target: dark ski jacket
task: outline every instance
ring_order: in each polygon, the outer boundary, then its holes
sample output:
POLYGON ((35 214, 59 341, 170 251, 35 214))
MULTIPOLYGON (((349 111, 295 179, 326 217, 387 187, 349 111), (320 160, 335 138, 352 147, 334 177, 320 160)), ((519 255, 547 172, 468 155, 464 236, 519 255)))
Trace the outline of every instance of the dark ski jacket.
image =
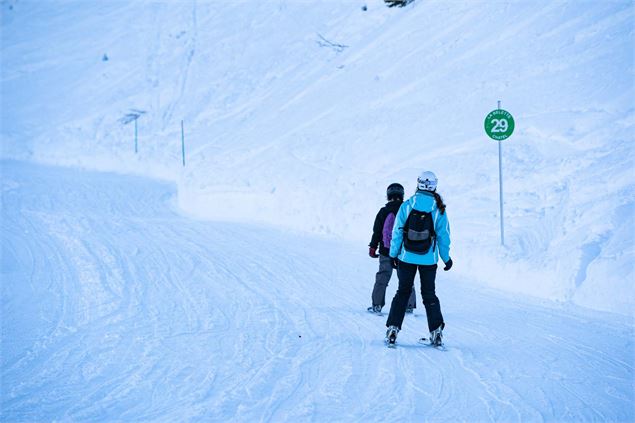
MULTIPOLYGON (((384 229, 387 217, 391 214, 393 215, 392 222, 396 216, 402 203, 399 199, 394 201, 390 201, 383 207, 379 211, 375 219, 371 241, 369 246, 375 248, 379 247, 379 253, 385 256, 389 256, 389 246, 385 244, 384 229)), ((386 228, 390 233, 389 237, 392 238, 392 224, 390 228, 386 228)))

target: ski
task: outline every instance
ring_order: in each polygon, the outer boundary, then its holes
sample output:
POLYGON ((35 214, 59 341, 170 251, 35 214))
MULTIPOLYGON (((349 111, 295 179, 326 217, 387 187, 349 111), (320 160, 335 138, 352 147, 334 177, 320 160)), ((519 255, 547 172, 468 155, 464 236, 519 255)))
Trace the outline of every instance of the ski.
POLYGON ((436 345, 431 344, 429 339, 424 337, 419 339, 418 343, 441 351, 447 351, 447 350, 444 344, 436 345))

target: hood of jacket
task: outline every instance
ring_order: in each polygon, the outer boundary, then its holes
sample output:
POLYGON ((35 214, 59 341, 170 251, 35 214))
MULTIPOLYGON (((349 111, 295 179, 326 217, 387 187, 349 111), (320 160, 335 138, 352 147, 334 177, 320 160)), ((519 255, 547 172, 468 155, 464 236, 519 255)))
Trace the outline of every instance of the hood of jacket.
POLYGON ((392 212, 396 215, 399 209, 403 202, 402 201, 398 201, 395 200, 391 201, 390 201, 385 204, 385 208, 386 208, 388 212, 392 212))
POLYGON ((417 190, 415 194, 406 201, 410 203, 410 207, 415 209, 419 211, 430 212, 436 208, 436 201, 433 193, 428 191, 417 190))

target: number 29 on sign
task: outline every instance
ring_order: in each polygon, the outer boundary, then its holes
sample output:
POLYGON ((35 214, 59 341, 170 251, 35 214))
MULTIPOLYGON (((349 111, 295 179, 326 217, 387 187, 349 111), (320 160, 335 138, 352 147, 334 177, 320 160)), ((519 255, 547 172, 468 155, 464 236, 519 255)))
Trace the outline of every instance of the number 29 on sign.
POLYGON ((506 139, 514 132, 514 119, 510 113, 500 108, 489 113, 486 118, 484 124, 485 130, 488 136, 493 139, 499 141, 506 139))

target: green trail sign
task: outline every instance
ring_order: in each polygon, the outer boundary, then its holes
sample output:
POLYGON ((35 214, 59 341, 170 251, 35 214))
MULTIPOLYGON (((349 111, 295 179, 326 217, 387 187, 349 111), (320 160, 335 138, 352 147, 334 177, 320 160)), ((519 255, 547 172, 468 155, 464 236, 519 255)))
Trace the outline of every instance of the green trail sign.
POLYGON ((501 101, 498 101, 498 107, 487 115, 485 119, 484 126, 486 134, 492 139, 498 141, 499 169, 499 189, 500 211, 500 225, 501 245, 504 246, 504 226, 503 193, 502 148, 502 140, 504 140, 511 136, 514 130, 515 123, 511 114, 505 110, 501 109, 501 101))
POLYGON ((511 113, 501 109, 496 109, 488 114, 485 120, 484 125, 485 131, 489 137, 495 140, 500 141, 504 140, 511 136, 514 130, 515 123, 511 113))

